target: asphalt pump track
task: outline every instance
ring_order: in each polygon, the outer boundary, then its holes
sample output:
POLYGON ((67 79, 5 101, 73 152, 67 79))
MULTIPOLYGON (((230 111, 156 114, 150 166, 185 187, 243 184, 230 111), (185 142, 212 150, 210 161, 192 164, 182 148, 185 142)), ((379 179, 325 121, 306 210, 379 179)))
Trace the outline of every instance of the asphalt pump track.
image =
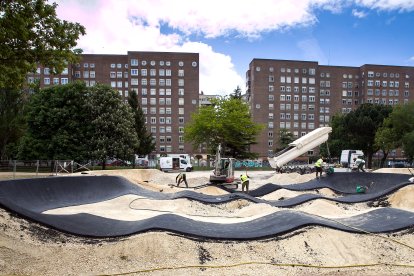
POLYGON ((267 184, 246 194, 239 192, 218 196, 206 195, 187 190, 171 194, 151 191, 138 186, 119 176, 74 176, 0 181, 0 206, 23 217, 61 231, 72 234, 91 237, 113 237, 130 235, 150 231, 167 231, 189 236, 219 239, 246 240, 270 237, 286 233, 308 226, 322 226, 349 232, 364 233, 379 233, 399 231, 414 226, 414 212, 393 208, 381 208, 350 217, 332 219, 288 209, 243 222, 221 224, 196 220, 171 213, 163 214, 140 220, 130 221, 111 219, 86 213, 60 215, 43 213, 52 209, 100 202, 131 194, 151 199, 162 200, 172 200, 182 198, 199 201, 208 204, 217 204, 242 199, 257 203, 264 203, 279 207, 292 207, 316 199, 324 199, 347 204, 370 201, 384 196, 413 183, 408 181, 409 176, 402 174, 372 173, 335 173, 335 174, 303 183, 287 185, 267 184), (279 189, 285 189, 295 191, 309 191, 329 187, 341 196, 330 198, 316 194, 305 194, 284 200, 270 201, 258 198, 279 189), (365 194, 357 194, 355 190, 357 185, 371 186, 365 194))

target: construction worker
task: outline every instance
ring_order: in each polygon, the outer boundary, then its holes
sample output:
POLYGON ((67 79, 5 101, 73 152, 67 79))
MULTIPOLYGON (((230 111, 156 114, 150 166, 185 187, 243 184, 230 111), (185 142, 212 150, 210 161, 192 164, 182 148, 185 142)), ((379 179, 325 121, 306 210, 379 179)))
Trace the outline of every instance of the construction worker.
POLYGON ((178 188, 182 181, 183 182, 184 182, 186 186, 186 188, 188 188, 188 184, 186 179, 186 175, 185 173, 181 173, 177 175, 176 180, 177 186, 178 188))
POLYGON ((246 172, 245 174, 240 175, 240 179, 242 183, 242 192, 244 192, 245 187, 246 189, 246 193, 250 192, 249 191, 249 177, 246 172))
POLYGON ((320 178, 322 175, 322 168, 323 160, 323 156, 322 156, 316 161, 315 165, 316 175, 316 179, 320 178), (319 173, 319 178, 318 176, 319 173))
POLYGON ((360 170, 363 172, 365 172, 365 170, 363 168, 365 164, 365 162, 362 158, 361 156, 357 156, 359 157, 355 160, 355 164, 357 167, 357 171, 361 171, 360 170))

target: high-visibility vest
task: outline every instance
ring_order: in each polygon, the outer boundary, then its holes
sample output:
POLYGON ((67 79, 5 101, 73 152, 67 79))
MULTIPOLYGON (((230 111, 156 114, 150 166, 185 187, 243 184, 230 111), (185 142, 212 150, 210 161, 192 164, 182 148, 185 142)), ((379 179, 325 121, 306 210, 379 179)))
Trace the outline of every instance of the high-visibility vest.
POLYGON ((242 183, 248 180, 248 179, 247 175, 242 175, 240 178, 242 182, 242 183))
POLYGON ((315 164, 316 167, 321 167, 321 164, 322 166, 323 160, 322 159, 318 159, 315 164))

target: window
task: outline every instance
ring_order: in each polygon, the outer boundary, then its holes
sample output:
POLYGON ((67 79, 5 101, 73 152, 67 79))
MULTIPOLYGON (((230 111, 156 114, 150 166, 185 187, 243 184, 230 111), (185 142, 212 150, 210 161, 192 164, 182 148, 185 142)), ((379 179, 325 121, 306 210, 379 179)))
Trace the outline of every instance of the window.
POLYGON ((141 76, 147 76, 147 69, 141 69, 141 76))
POLYGON ((178 94, 179 96, 183 96, 184 94, 184 89, 183 88, 179 88, 178 90, 178 94))
POLYGON ((44 85, 49 85, 50 83, 50 78, 44 78, 44 85))
POLYGON ((179 79, 178 82, 178 86, 184 86, 184 79, 179 79))
POLYGON ((131 59, 131 66, 138 66, 138 60, 136 59, 131 59))
POLYGON ((180 105, 184 105, 184 98, 179 98, 178 101, 179 106, 180 105))
POLYGON ((141 79, 141 85, 145 85, 146 87, 147 83, 147 79, 141 79))
POLYGON ((90 78, 95 78, 95 71, 90 71, 89 74, 90 78))
POLYGON ((184 77, 184 70, 183 69, 179 69, 178 72, 178 76, 180 77, 184 77))

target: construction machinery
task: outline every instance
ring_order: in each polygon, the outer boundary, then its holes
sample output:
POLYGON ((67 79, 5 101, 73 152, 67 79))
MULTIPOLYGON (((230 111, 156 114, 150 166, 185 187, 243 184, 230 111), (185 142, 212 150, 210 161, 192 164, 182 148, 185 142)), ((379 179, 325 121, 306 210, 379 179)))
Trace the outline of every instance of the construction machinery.
MULTIPOLYGON (((289 144, 287 148, 277 153, 273 160, 270 157, 269 161, 270 165, 278 171, 283 171, 283 167, 289 162, 320 145, 328 140, 329 135, 332 131, 332 127, 323 127, 316 129, 289 144)), ((298 166, 295 171, 311 172, 312 168, 308 166, 298 166)))
POLYGON ((210 183, 213 184, 220 185, 229 186, 235 185, 237 189, 237 182, 235 182, 234 171, 234 166, 235 160, 234 158, 230 158, 222 157, 221 153, 222 147, 221 149, 221 144, 219 144, 217 150, 215 160, 215 167, 212 174, 210 176, 210 183))

